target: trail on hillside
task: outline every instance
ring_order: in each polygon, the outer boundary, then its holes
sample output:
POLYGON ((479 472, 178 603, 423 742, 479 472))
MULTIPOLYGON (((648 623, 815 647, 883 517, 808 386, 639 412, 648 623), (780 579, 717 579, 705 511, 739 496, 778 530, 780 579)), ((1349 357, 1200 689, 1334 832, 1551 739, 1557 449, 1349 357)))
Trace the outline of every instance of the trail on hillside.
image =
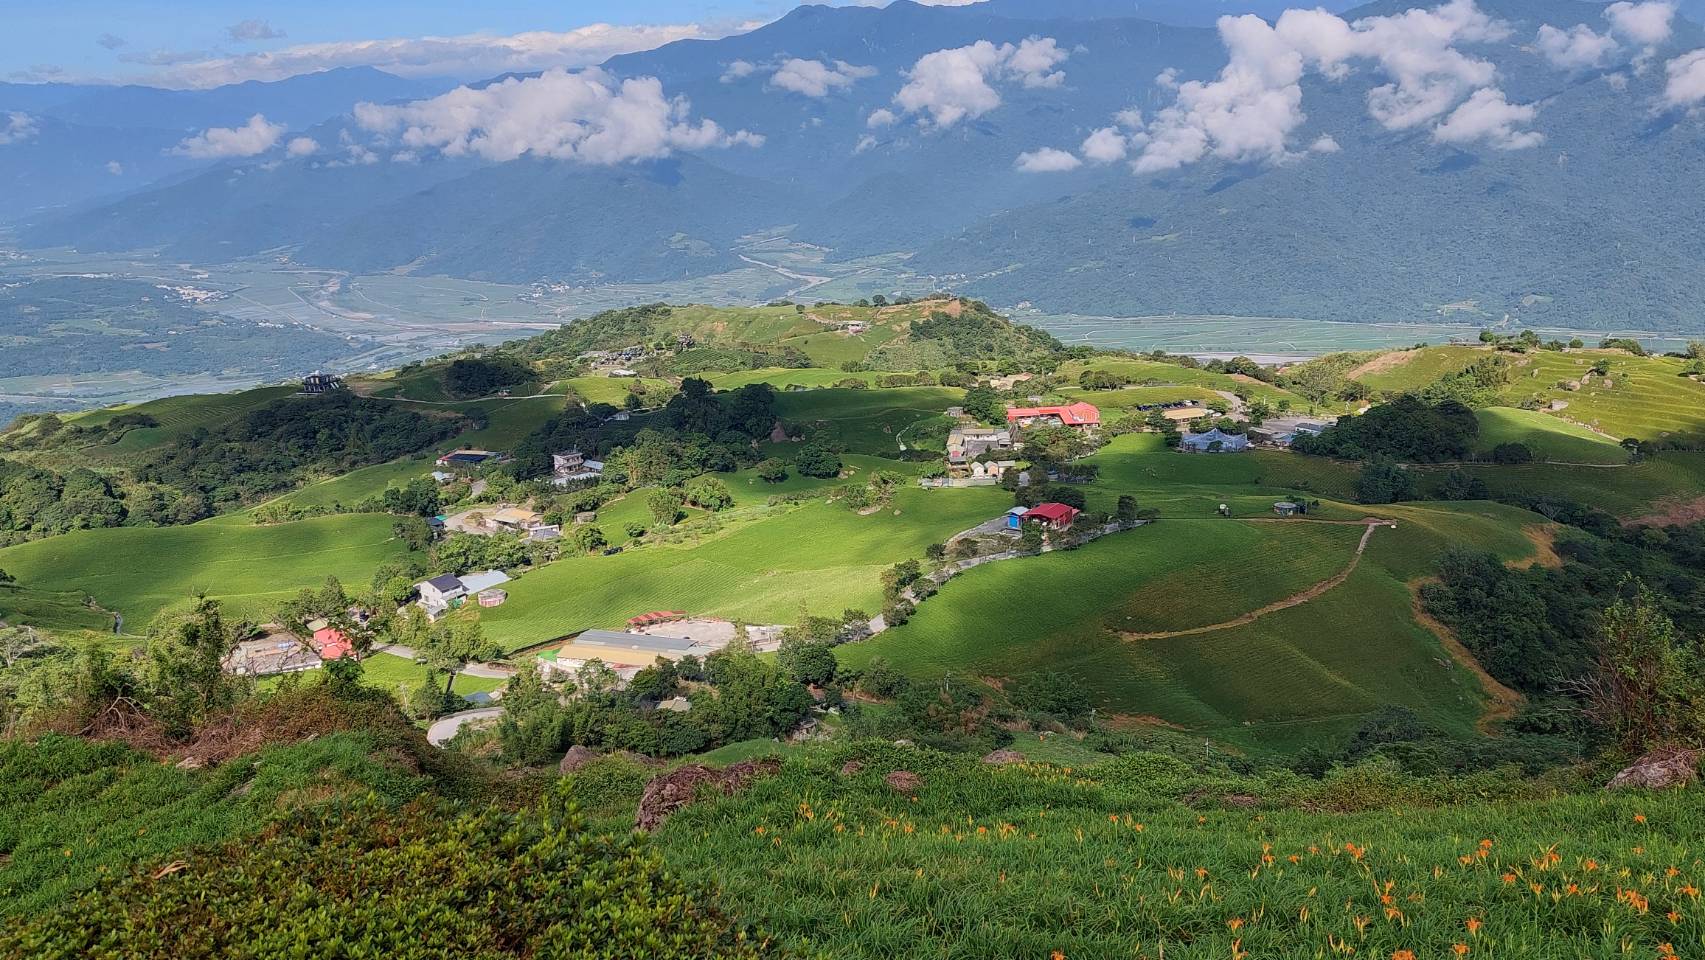
POLYGON ((1391 521, 1359 521, 1366 529, 1348 565, 1336 575, 1302 592, 1225 622, 1182 630, 1150 633, 1121 632, 1121 637, 1128 640, 1160 640, 1199 635, 1247 625, 1271 614, 1310 602, 1344 583, 1356 569, 1375 530, 1391 521))

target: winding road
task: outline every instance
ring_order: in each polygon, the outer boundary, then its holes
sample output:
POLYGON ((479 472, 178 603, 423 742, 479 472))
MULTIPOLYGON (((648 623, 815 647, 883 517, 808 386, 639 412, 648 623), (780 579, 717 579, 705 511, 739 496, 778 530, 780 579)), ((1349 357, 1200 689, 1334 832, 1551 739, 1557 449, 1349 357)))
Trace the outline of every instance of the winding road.
POLYGON ((483 708, 459 712, 441 718, 430 725, 427 732, 428 742, 434 746, 442 746, 454 737, 466 724, 498 719, 504 711, 501 707, 495 708, 483 708))

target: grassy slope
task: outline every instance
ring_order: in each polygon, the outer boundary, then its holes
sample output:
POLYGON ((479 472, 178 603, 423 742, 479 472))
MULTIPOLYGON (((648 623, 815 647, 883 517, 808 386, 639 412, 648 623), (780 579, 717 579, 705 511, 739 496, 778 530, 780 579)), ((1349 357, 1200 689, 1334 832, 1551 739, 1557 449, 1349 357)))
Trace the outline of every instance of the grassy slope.
POLYGON ((693 545, 652 544, 611 557, 574 557, 532 572, 512 585, 506 605, 479 613, 489 635, 511 651, 590 627, 618 627, 628 616, 654 609, 677 609, 756 622, 796 622, 803 608, 815 613, 839 611, 852 606, 874 613, 881 606, 880 571, 895 562, 921 557, 925 547, 1002 512, 1011 500, 1000 490, 927 491, 911 487, 898 492, 892 510, 862 517, 840 506, 816 501, 799 507, 747 507, 774 514, 750 523, 732 522, 693 545))
POLYGON ((1119 374, 1136 386, 1157 385, 1190 386, 1215 391, 1233 391, 1246 387, 1254 396, 1264 398, 1274 404, 1286 399, 1297 412, 1307 411, 1311 405, 1305 398, 1278 387, 1244 378, 1154 361, 1117 358, 1102 358, 1093 360, 1070 362, 1059 367, 1058 378, 1075 385, 1080 374, 1087 370, 1101 370, 1119 374))
MULTIPOLYGON (((692 806, 665 824, 658 837, 666 861, 689 877, 714 880, 750 920, 825 955, 850 960, 904 957, 1165 957, 1188 960, 1349 955, 1372 958, 1452 958, 1459 942, 1473 955, 1545 958, 1656 956, 1662 942, 1688 957, 1705 937, 1705 910, 1684 890, 1705 884, 1694 837, 1700 832, 1698 796, 1690 790, 1656 795, 1589 792, 1427 808, 1412 806, 1430 785, 1367 776, 1308 787, 1326 809, 1222 810, 1178 801, 1198 782, 1274 799, 1269 786, 1175 776, 1172 764, 1135 758, 1085 770, 1032 767, 993 769, 911 750, 862 752, 866 770, 849 778, 836 774, 844 753, 789 762, 779 777, 762 780, 744 794, 692 806), (881 776, 898 766, 919 770, 925 782, 914 798, 885 788, 881 776), (1332 808, 1338 801, 1397 805, 1342 814, 1332 808), (1638 911, 1617 899, 1622 889, 1636 889, 1650 906, 1638 911)), ((1490 778, 1478 786, 1502 793, 1510 787, 1490 778)), ((586 779, 588 798, 609 780, 586 779)))
MULTIPOLYGON (((0 550, 0 565, 24 584, 92 595, 104 606, 125 614, 127 632, 140 632, 156 614, 202 590, 224 601, 235 616, 266 617, 278 603, 304 587, 316 587, 331 575, 352 583, 364 583, 380 563, 404 553, 406 547, 392 536, 393 517, 378 515, 337 515, 268 527, 216 524, 160 528, 119 528, 77 532, 0 550)), ((42 627, 69 629, 80 625, 46 621, 42 627)))
POLYGON ((909 426, 941 415, 947 408, 961 402, 964 392, 958 388, 935 387, 912 387, 868 390, 828 389, 779 394, 776 399, 777 414, 786 421, 806 424, 808 429, 851 451, 862 453, 899 452, 897 434, 909 426))
POLYGON ((1481 433, 1475 447, 1476 454, 1487 454, 1499 444, 1517 442, 1527 445, 1538 459, 1570 463, 1624 464, 1629 457, 1616 441, 1549 414, 1504 407, 1492 407, 1476 411, 1481 433))
POLYGON ((1644 439, 1656 439, 1673 435, 1697 440, 1705 439, 1705 384, 1680 376, 1683 361, 1661 357, 1637 358, 1618 351, 1581 350, 1564 353, 1542 352, 1531 355, 1502 394, 1512 406, 1524 400, 1567 402, 1568 407, 1555 415, 1617 438, 1632 436, 1644 439), (1606 358, 1610 359, 1612 387, 1603 386, 1603 379, 1594 377, 1592 385, 1576 391, 1565 390, 1557 384, 1580 379, 1597 360, 1606 358))
POLYGON ((1448 345, 1382 354, 1353 371, 1355 379, 1376 391, 1404 392, 1420 389, 1446 375, 1466 368, 1490 353, 1487 349, 1470 346, 1448 345))

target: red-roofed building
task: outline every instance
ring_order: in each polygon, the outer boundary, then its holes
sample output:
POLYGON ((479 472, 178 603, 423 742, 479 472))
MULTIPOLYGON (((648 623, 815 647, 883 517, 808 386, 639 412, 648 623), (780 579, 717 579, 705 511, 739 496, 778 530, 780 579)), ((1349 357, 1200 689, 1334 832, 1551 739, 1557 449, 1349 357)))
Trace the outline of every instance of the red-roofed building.
POLYGON ((654 611, 634 617, 629 619, 628 624, 629 628, 635 628, 684 619, 687 613, 680 611, 654 611))
POLYGON ((1089 403, 1079 402, 1064 406, 1050 406, 1027 408, 1011 408, 1007 410, 1007 421, 1011 426, 1026 427, 1035 425, 1052 426, 1063 426, 1084 431, 1095 431, 1100 425, 1099 409, 1089 403))
POLYGON ((1051 502, 1041 504, 1029 509, 1023 516, 1023 521, 1041 523, 1050 529, 1056 531, 1063 531, 1069 528, 1081 512, 1077 509, 1065 504, 1051 502))
POLYGON ((310 646, 322 661, 336 660, 354 656, 353 642, 342 632, 329 627, 315 631, 310 641, 310 646))

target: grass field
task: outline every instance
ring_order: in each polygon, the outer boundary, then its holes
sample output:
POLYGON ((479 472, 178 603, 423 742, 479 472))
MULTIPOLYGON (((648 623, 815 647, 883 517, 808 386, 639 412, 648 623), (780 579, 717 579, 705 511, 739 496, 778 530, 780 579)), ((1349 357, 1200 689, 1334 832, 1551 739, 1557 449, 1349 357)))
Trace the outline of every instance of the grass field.
POLYGON ((1057 392, 1070 401, 1082 401, 1090 403, 1102 410, 1124 410, 1143 406, 1187 402, 1202 404, 1222 398, 1213 390, 1203 386, 1154 386, 1150 387, 1129 387, 1110 391, 1067 388, 1057 392))
POLYGON ((298 388, 290 386, 273 386, 223 394, 174 396, 137 404, 99 409, 67 418, 70 422, 82 426, 99 426, 121 414, 135 413, 153 416, 161 426, 129 430, 116 444, 91 448, 83 453, 96 461, 122 457, 180 437, 198 428, 215 426, 229 421, 274 401, 294 394, 298 388))
POLYGON ((1684 361, 1660 357, 1639 358, 1617 351, 1582 350, 1564 353, 1540 352, 1530 355, 1502 394, 1510 406, 1525 401, 1560 401, 1568 405, 1554 415, 1586 426, 1614 438, 1635 437, 1650 440, 1673 436, 1699 441, 1705 438, 1705 384, 1681 376, 1684 361), (1566 389, 1559 384, 1581 380, 1601 358, 1610 361, 1609 386, 1598 376, 1577 390, 1566 389))
POLYGON ((1120 634, 1165 633, 1229 622, 1336 576, 1349 564, 1363 527, 1302 522, 1252 523, 1223 520, 1169 520, 1095 542, 1079 550, 981 566, 947 584, 909 623, 866 643, 842 648, 843 660, 856 667, 880 655, 914 676, 960 675, 1010 677, 1052 670, 1071 674, 1111 713, 1150 716, 1253 750, 1283 752, 1351 726, 1365 713, 1391 703, 1407 704, 1448 729, 1470 730, 1483 702, 1476 679, 1445 656, 1436 639, 1413 621, 1408 581, 1430 574, 1436 557, 1453 545, 1478 545, 1514 560, 1533 551, 1521 528, 1536 518, 1522 511, 1490 504, 1370 507, 1399 525, 1375 531, 1362 562, 1345 583, 1304 604, 1228 629, 1161 639, 1133 639, 1120 634))
POLYGON ((751 507, 770 516, 749 516, 747 522, 715 518, 727 526, 690 545, 649 544, 614 556, 568 558, 528 574, 511 585, 508 603, 479 613, 488 634, 511 651, 591 627, 618 627, 626 618, 649 610, 674 609, 753 622, 794 623, 805 613, 830 616, 852 606, 876 614, 882 603, 879 575, 883 569, 902 560, 921 557, 926 546, 1002 513, 1012 501, 1000 490, 927 491, 909 487, 898 491, 891 510, 863 517, 839 505, 817 502, 795 507, 751 507))
POLYGON ((913 387, 872 390, 826 389, 777 395, 775 406, 778 414, 785 421, 805 424, 813 432, 826 436, 836 445, 856 453, 893 453, 899 451, 897 435, 903 430, 921 421, 941 416, 947 408, 960 402, 965 394, 961 389, 941 387, 913 387))
POLYGON ((1417 390, 1434 382, 1446 375, 1466 368, 1491 353, 1487 349, 1460 345, 1448 345, 1382 354, 1350 372, 1353 378, 1376 392, 1403 392, 1417 390))
MULTIPOLYGON (((199 590, 223 601, 231 615, 257 618, 269 616, 277 604, 304 587, 317 587, 330 575, 354 584, 365 583, 380 564, 402 554, 407 548, 392 536, 393 517, 378 515, 335 515, 273 526, 206 524, 158 528, 116 528, 76 532, 0 550, 0 566, 13 574, 23 586, 92 595, 105 608, 124 614, 126 633, 141 633, 161 610, 183 603, 199 590)), ((54 629, 78 629, 85 624, 51 619, 38 625, 54 629)))
POLYGON ((111 615, 103 610, 91 609, 86 602, 86 595, 80 591, 54 589, 50 586, 31 587, 12 584, 0 586, 0 623, 14 624, 47 625, 62 631, 110 631, 113 624, 111 615))
MULTIPOLYGON (((1357 467, 1280 451, 1257 451, 1244 454, 1190 455, 1167 449, 1158 434, 1129 434, 1116 438, 1085 462, 1100 466, 1099 480, 1085 489, 1092 508, 1110 512, 1121 494, 1134 495, 1141 507, 1157 509, 1165 518, 1201 518, 1214 516, 1219 504, 1228 504, 1236 516, 1270 516, 1273 502, 1302 495, 1329 501, 1352 499, 1357 467)), ((1322 517, 1352 520, 1368 514, 1364 508, 1325 502, 1322 517)))
POLYGON ((357 469, 341 476, 309 484, 276 500, 271 503, 311 509, 331 508, 340 504, 347 507, 358 504, 369 498, 380 495, 388 488, 402 486, 415 479, 427 476, 436 468, 431 458, 395 461, 357 469))
POLYGON ((818 368, 804 369, 778 368, 767 368, 756 370, 713 374, 706 377, 718 391, 733 390, 754 383, 766 383, 780 391, 790 386, 810 388, 829 387, 844 380, 857 380, 873 386, 886 374, 870 371, 851 373, 833 369, 818 368))
POLYGON ((1628 462, 1628 453, 1614 440, 1549 414, 1504 407, 1479 409, 1476 413, 1481 433, 1474 448, 1476 454, 1488 454, 1499 444, 1515 442, 1524 444, 1534 452, 1536 459, 1568 463, 1621 464, 1628 462))
POLYGON ((1276 405, 1281 401, 1288 401, 1293 409, 1299 412, 1309 411, 1312 406, 1305 398, 1278 387, 1247 378, 1154 361, 1117 358, 1103 358, 1086 361, 1072 361, 1061 366, 1057 375, 1067 382, 1076 383, 1080 374, 1088 370, 1098 370, 1118 374, 1137 386, 1154 385, 1189 386, 1215 391, 1235 391, 1241 388, 1249 390, 1253 396, 1263 398, 1276 405))
POLYGON ((586 404, 603 403, 618 407, 622 406, 629 392, 629 385, 637 382, 645 388, 649 395, 666 396, 673 393, 675 388, 670 381, 650 378, 616 378, 604 376, 581 376, 558 381, 550 386, 548 393, 570 393, 581 398, 586 404))

